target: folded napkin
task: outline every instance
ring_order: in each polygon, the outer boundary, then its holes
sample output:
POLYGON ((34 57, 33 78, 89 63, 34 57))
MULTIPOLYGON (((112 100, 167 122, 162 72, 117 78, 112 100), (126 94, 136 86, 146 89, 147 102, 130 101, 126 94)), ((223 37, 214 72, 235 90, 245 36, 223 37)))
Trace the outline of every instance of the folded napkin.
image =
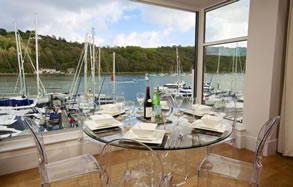
POLYGON ((211 128, 215 128, 222 122, 223 118, 224 117, 219 116, 205 115, 201 118, 201 120, 206 126, 211 128))
POLYGON ((209 106, 197 104, 193 104, 195 105, 192 105, 192 109, 193 109, 195 114, 199 115, 203 115, 208 113, 210 112, 212 108, 209 106))
POLYGON ((225 130, 225 125, 222 123, 218 123, 217 125, 213 126, 209 125, 211 124, 206 124, 201 120, 196 120, 192 125, 191 124, 192 128, 205 130, 219 132, 223 133, 225 130))
POLYGON ((114 121, 112 120, 114 119, 111 115, 107 114, 96 114, 91 116, 90 115, 90 119, 96 123, 96 124, 101 125, 106 125, 114 121))
POLYGON ((101 105, 102 112, 103 111, 107 113, 115 113, 119 112, 119 105, 117 104, 104 104, 106 105, 101 105))
POLYGON ((131 128, 132 129, 140 129, 151 130, 155 130, 157 126, 157 124, 153 123, 138 123, 131 128))

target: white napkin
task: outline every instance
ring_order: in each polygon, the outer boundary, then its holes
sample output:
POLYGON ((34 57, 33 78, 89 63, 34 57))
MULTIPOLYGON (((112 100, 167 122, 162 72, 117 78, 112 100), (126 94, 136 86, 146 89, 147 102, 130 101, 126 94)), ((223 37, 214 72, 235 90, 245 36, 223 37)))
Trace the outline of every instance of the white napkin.
POLYGON ((196 120, 191 126, 193 127, 191 128, 196 128, 201 129, 214 131, 219 132, 224 132, 225 130, 225 125, 222 123, 217 124, 216 126, 212 127, 206 124, 201 120, 196 120))
POLYGON ((132 129, 140 129, 151 130, 155 130, 157 126, 157 124, 153 123, 138 123, 131 128, 132 129))
POLYGON ((211 128, 215 128, 222 122, 223 118, 224 117, 219 116, 205 115, 201 118, 201 120, 207 127, 211 128))
POLYGON ((197 104, 193 104, 195 105, 192 105, 192 109, 193 109, 195 114, 199 115, 203 115, 208 113, 210 112, 212 108, 209 106, 197 104))
POLYGON ((89 117, 93 120, 91 121, 93 121, 98 125, 99 125, 103 126, 108 124, 114 121, 112 120, 114 119, 111 115, 107 114, 96 114, 89 117))
POLYGON ((116 104, 104 104, 106 105, 101 105, 101 108, 103 112, 110 113, 115 113, 119 112, 119 106, 116 104))

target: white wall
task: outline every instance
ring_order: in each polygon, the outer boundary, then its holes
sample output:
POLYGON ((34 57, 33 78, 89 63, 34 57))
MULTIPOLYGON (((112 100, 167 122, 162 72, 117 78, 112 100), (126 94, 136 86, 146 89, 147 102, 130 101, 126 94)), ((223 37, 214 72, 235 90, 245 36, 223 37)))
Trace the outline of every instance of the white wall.
MULTIPOLYGON (((61 160, 75 156, 87 153, 95 154, 95 155, 99 153, 103 144, 96 141, 86 136, 85 139, 82 143, 78 139, 65 141, 54 143, 49 144, 45 146, 48 161, 51 162, 61 160)), ((0 151, 0 176, 3 175, 29 169, 38 167, 38 164, 36 148, 33 144, 30 146, 25 146, 25 148, 3 151, 0 151)), ((32 144, 32 140, 30 137, 29 140, 32 144)), ((24 139, 25 143, 27 141, 24 139)), ((46 136, 45 141, 46 143, 46 136)))
MULTIPOLYGON (((250 5, 247 54, 245 81, 244 122, 246 129, 246 149, 255 150, 256 140, 259 131, 261 127, 266 121, 274 116, 279 114, 280 108, 280 100, 282 88, 281 80, 283 75, 281 70, 284 62, 284 44, 286 36, 286 15, 288 4, 288 0, 251 0, 250 5)), ((268 153, 272 153, 276 150, 275 146, 276 144, 276 139, 272 141, 273 145, 268 151, 268 153)))

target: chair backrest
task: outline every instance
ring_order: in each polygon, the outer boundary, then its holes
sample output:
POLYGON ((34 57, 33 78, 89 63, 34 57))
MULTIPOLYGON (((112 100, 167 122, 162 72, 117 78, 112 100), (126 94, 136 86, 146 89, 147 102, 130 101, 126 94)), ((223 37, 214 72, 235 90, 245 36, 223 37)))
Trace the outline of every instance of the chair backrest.
POLYGON ((280 120, 280 116, 276 116, 266 122, 262 127, 259 132, 258 136, 256 149, 255 156, 255 163, 254 161, 255 166, 259 167, 260 169, 262 166, 261 162, 262 158, 263 150, 265 144, 269 138, 275 130, 278 125, 280 120))
MULTIPOLYGON (((44 140, 42 134, 39 129, 39 127, 32 119, 28 118, 23 118, 22 116, 22 121, 24 126, 31 134, 35 143, 37 149, 38 155, 39 168, 40 170, 41 175, 43 175, 45 170, 45 164, 49 163, 47 161, 47 159, 46 154, 44 146, 44 140)), ((45 174, 44 176, 46 176, 45 174)))
POLYGON ((104 145, 101 152, 99 156, 99 162, 101 165, 102 173, 106 174, 107 178, 102 179, 106 184, 104 185, 117 186, 137 186, 141 185, 146 186, 161 186, 164 174, 162 162, 160 157, 153 149, 146 145, 140 142, 129 139, 122 138, 118 139, 115 139, 111 141, 104 145), (133 145, 136 149, 130 149, 133 145), (112 152, 115 151, 115 153, 112 152))

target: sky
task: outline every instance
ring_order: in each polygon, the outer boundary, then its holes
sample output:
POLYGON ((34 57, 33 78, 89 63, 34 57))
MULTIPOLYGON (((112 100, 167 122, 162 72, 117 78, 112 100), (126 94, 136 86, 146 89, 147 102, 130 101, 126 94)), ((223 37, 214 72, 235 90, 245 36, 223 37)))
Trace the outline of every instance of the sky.
MULTIPOLYGON (((138 3, 125 0, 24 0, 0 0, 0 27, 10 31, 14 29, 14 22, 19 30, 25 31, 34 29, 34 18, 37 14, 38 24, 38 32, 43 35, 49 35, 64 38, 69 41, 73 41, 84 42, 86 33, 90 33, 92 28, 95 28, 95 43, 100 46, 139 46, 148 48, 153 47, 178 45, 185 46, 194 46, 195 41, 194 37, 195 33, 195 14, 193 13, 138 3)), ((206 35, 207 41, 214 41, 218 39, 225 39, 231 37, 247 35, 248 9, 249 5, 247 0, 239 0, 241 1, 224 8, 219 9, 207 14, 207 22, 208 20, 206 35)))

